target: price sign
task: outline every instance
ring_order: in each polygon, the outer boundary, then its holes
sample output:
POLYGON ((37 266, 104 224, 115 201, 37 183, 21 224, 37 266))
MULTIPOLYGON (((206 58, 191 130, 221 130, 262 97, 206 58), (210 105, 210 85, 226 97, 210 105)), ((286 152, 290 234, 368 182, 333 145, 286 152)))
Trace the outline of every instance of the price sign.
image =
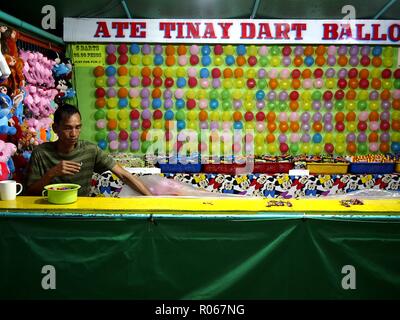
POLYGON ((92 44, 76 44, 72 46, 72 57, 73 63, 77 66, 92 66, 103 65, 105 60, 105 50, 104 45, 92 44))

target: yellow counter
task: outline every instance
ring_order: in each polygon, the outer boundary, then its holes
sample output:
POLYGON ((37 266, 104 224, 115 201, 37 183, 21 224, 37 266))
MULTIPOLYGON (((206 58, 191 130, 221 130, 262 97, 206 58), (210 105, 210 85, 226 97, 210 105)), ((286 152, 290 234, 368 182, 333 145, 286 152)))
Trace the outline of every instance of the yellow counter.
POLYGON ((107 213, 155 213, 186 214, 207 213, 214 214, 218 213, 225 214, 252 214, 274 212, 341 215, 351 215, 355 214, 368 215, 399 215, 400 211, 400 200, 363 200, 364 205, 354 205, 349 207, 345 207, 341 205, 339 200, 325 199, 321 198, 315 199, 297 199, 282 200, 285 202, 290 202, 293 206, 268 206, 271 202, 277 200, 256 197, 254 198, 212 198, 156 197, 114 198, 90 197, 78 197, 78 201, 72 204, 64 205, 59 205, 49 204, 46 199, 39 197, 32 197, 22 196, 12 201, 0 201, 0 211, 5 212, 44 212, 48 213, 55 212, 87 212, 94 213, 98 212, 107 213))

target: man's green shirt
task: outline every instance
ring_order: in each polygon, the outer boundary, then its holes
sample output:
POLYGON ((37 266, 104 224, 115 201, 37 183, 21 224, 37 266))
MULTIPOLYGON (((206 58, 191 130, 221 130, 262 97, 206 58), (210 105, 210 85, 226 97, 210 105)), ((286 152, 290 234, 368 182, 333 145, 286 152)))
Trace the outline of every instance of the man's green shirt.
POLYGON ((73 183, 81 185, 78 195, 81 196, 88 196, 90 191, 93 172, 101 174, 103 172, 112 169, 116 164, 114 160, 93 143, 87 141, 79 140, 76 147, 72 152, 65 154, 61 154, 57 151, 55 142, 47 142, 37 146, 33 151, 30 160, 30 172, 27 179, 27 186, 38 180, 51 168, 58 164, 60 161, 65 160, 77 162, 82 164, 81 169, 79 172, 73 175, 67 175, 53 178, 51 183, 73 183))

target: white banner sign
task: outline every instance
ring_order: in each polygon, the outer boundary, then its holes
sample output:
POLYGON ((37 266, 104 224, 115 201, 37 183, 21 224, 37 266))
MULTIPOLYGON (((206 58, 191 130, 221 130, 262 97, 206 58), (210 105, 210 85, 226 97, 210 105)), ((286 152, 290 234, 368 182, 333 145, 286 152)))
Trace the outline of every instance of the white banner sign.
POLYGON ((296 44, 300 43, 315 44, 351 44, 355 43, 372 44, 385 44, 398 45, 400 38, 400 20, 271 20, 249 19, 144 19, 112 19, 64 18, 64 42, 123 42, 158 43, 211 43, 272 44, 296 44))

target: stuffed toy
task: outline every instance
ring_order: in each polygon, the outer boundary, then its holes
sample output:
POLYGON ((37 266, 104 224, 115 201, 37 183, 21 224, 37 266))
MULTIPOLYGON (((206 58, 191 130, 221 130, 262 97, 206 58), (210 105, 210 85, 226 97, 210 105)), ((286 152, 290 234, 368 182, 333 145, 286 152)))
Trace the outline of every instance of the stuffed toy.
POLYGON ((43 86, 49 88, 54 87, 54 80, 52 72, 53 66, 55 65, 55 61, 50 60, 42 54, 38 52, 22 51, 20 51, 20 56, 24 62, 23 73, 25 77, 27 82, 34 85, 43 86))
POLYGON ((9 126, 10 119, 12 118, 12 114, 13 102, 10 96, 5 93, 6 91, 7 93, 7 88, 3 86, 1 87, 0 88, 0 135, 12 135, 16 134, 16 130, 13 126, 9 126))
POLYGON ((18 58, 18 51, 17 44, 18 34, 16 30, 14 29, 8 28, 8 30, 4 33, 8 50, 8 54, 13 57, 18 58))
POLYGON ((7 86, 11 88, 13 92, 13 94, 18 94, 20 88, 25 86, 25 78, 23 72, 24 63, 22 59, 5 54, 4 56, 7 63, 10 69, 11 73, 9 76, 2 84, 7 86))
POLYGON ((27 108, 31 115, 37 118, 47 117, 55 112, 51 105, 51 102, 59 92, 55 89, 43 89, 32 85, 28 85, 25 87, 26 91, 26 95, 24 99, 24 104, 27 108))
POLYGON ((2 83, 10 76, 11 72, 11 71, 5 58, 3 55, 3 51, 5 50, 5 43, 3 33, 8 29, 7 27, 2 25, 1 27, 0 25, 0 84, 2 83))
POLYGON ((6 163, 6 164, 8 171, 8 177, 6 178, 12 178, 12 173, 16 172, 15 171, 14 162, 13 164, 12 156, 16 153, 17 149, 15 145, 11 143, 7 143, 1 140, 0 141, 0 163, 6 163))

